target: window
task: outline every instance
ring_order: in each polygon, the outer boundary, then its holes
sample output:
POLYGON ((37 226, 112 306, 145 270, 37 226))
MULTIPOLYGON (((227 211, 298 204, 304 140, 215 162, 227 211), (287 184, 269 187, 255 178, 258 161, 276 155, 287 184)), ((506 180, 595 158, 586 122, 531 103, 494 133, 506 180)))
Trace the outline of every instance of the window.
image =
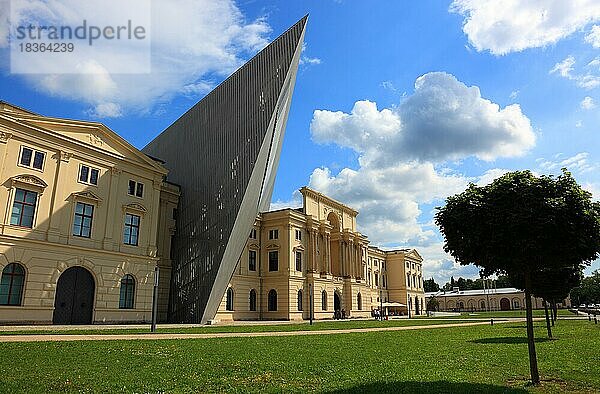
POLYGON ((407 276, 407 287, 410 287, 410 274, 405 275, 407 276))
POLYGON ((299 290, 297 294, 297 310, 299 311, 303 311, 303 294, 302 290, 299 290))
POLYGON ((24 268, 20 264, 14 263, 9 264, 3 269, 0 281, 0 305, 4 305, 17 306, 21 305, 22 299, 22 295, 24 286, 25 272, 24 268))
POLYGON ((38 193, 18 188, 15 191, 15 197, 13 205, 10 224, 25 227, 32 228, 37 201, 37 194, 38 193))
POLYGON ((134 309, 134 299, 135 285, 135 281, 132 275, 128 274, 121 279, 120 290, 119 309, 134 309))
POLYGON ((131 214, 125 214, 124 240, 124 244, 128 245, 137 246, 138 244, 139 229, 140 223, 140 216, 135 215, 131 214))
POLYGON ((252 311, 256 311, 256 291, 253 289, 251 289, 249 296, 249 310, 252 311))
POLYGON ((323 311, 326 311, 327 309, 327 293, 326 291, 322 291, 322 306, 321 306, 323 311))
POLYGON ((90 238, 91 234, 91 229, 93 217, 94 205, 84 204, 86 203, 76 202, 75 213, 73 227, 73 235, 81 237, 90 238))
POLYGON ((276 229, 272 229, 274 230, 269 230, 269 239, 271 240, 278 239, 278 230, 276 229))
POLYGON ((278 271, 278 251, 270 251, 269 254, 269 271, 278 271))
POLYGON ((258 238, 257 237, 257 233, 256 229, 252 229, 250 233, 249 238, 254 239, 258 238))
POLYGON ((268 294, 268 311, 277 311, 277 292, 273 289, 271 289, 268 294))
POLYGON ((80 167, 79 178, 79 182, 87 184, 96 185, 97 185, 99 176, 99 170, 85 165, 81 165, 80 167))
POLYGON ((360 293, 358 293, 357 296, 357 300, 358 310, 362 310, 362 297, 360 293))
POLYGON ((296 251, 295 259, 296 271, 302 271, 302 254, 300 251, 296 251))
POLYGON ((302 231, 298 229, 296 229, 295 232, 295 239, 299 241, 303 240, 302 239, 302 231))
POLYGON ((382 275, 382 284, 385 289, 386 286, 386 276, 384 275, 382 275))
POLYGON ((129 180, 128 189, 128 194, 131 195, 142 198, 143 196, 143 190, 144 186, 143 183, 140 183, 133 180, 129 180))
POLYGON ((379 286, 379 277, 377 273, 375 275, 375 286, 379 286))
POLYGON ((234 309, 233 304, 234 296, 234 292, 232 288, 230 286, 227 290, 226 297, 226 310, 229 311, 233 311, 234 309))
POLYGON ((513 302, 513 309, 520 309, 520 303, 518 299, 514 299, 513 302))
POLYGON ((40 170, 43 170, 43 167, 45 159, 45 153, 43 152, 34 150, 26 147, 22 147, 20 156, 19 161, 19 165, 40 170))
POLYGON ((256 271, 256 251, 252 250, 249 250, 249 256, 248 267, 249 271, 256 271))

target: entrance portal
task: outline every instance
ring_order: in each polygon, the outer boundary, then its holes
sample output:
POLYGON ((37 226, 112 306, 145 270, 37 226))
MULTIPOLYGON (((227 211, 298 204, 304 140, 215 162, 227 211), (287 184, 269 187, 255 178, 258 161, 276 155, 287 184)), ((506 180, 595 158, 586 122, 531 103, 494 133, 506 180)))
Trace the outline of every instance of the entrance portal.
POLYGON ((335 292, 334 293, 334 311, 340 311, 341 309, 341 301, 339 293, 337 291, 335 292))
POLYGON ((57 283, 54 307, 53 320, 53 324, 92 324, 93 309, 95 286, 94 279, 90 272, 81 267, 72 267, 63 272, 59 278, 57 283))
POLYGON ((510 301, 506 298, 502 298, 500 301, 500 308, 502 311, 506 311, 511 309, 510 306, 510 301))

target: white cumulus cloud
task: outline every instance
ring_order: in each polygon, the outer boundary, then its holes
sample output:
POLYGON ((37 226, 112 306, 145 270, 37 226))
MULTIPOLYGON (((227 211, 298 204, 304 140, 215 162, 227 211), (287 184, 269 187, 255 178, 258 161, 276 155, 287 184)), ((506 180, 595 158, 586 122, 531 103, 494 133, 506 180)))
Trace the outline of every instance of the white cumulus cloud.
POLYGON ((339 145, 349 147, 362 154, 364 161, 386 162, 405 159, 430 160, 436 161, 474 156, 484 160, 491 160, 497 157, 511 157, 521 155, 534 145, 536 138, 529 120, 522 112, 519 104, 513 104, 504 108, 482 97, 479 88, 475 86, 468 87, 450 74, 439 72, 424 74, 415 81, 415 93, 406 98, 398 107, 379 110, 374 102, 366 101, 357 101, 350 113, 316 110, 310 127, 314 140, 321 143, 333 142, 339 145))
POLYGON ((600 20, 600 2, 596 0, 502 0, 455 0, 450 7, 450 11, 464 15, 463 29, 471 45, 479 51, 489 51, 495 55, 504 55, 511 52, 518 52, 530 48, 542 47, 553 44, 583 28, 593 22, 600 20))
MULTIPOLYGON (((88 74, 36 75, 24 75, 25 80, 35 88, 50 95, 76 100, 90 105, 90 113, 99 116, 113 116, 130 111, 147 111, 159 102, 166 102, 175 94, 182 91, 187 94, 197 95, 205 93, 211 86, 207 81, 212 76, 222 77, 232 72, 248 58, 267 44, 271 28, 263 18, 248 22, 232 0, 176 0, 172 1, 152 1, 151 42, 152 46, 151 73, 141 74, 120 74, 107 72, 101 65, 119 58, 119 47, 106 47, 96 52, 96 62, 93 58, 86 65, 88 74), (111 105, 114 110, 118 106, 121 111, 110 111, 111 105)), ((12 10, 13 14, 26 20, 31 15, 39 15, 52 21, 66 21, 77 24, 91 15, 109 24, 116 19, 109 15, 103 15, 102 7, 90 8, 97 3, 75 0, 62 0, 53 2, 31 1, 19 2, 21 8, 12 10)), ((7 28, 0 31, 0 49, 7 50, 7 28)), ((0 27, 6 27, 8 7, 2 7, 0 14, 0 27)), ((128 2, 123 2, 121 7, 128 7, 128 2)))
POLYGON ((596 25, 592 26, 591 30, 585 37, 585 41, 592 45, 595 48, 600 48, 600 25, 596 25))
POLYGON ((581 101, 580 105, 582 109, 588 110, 592 109, 596 107, 596 105, 592 97, 588 96, 587 96, 581 101))

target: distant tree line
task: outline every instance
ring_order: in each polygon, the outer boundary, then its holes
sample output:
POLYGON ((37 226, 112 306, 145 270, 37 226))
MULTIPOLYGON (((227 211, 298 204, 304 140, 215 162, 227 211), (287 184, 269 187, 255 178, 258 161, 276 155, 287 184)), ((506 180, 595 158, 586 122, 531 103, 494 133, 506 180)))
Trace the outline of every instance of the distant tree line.
POLYGON ((570 294, 573 305, 588 304, 595 304, 600 303, 600 270, 595 270, 590 277, 584 277, 580 285, 572 290, 570 294))
POLYGON ((486 288, 499 288, 514 287, 511 282, 508 276, 498 276, 497 279, 489 280, 480 278, 474 279, 467 279, 460 277, 456 280, 453 277, 441 287, 435 281, 433 277, 424 281, 424 292, 435 292, 440 290, 451 291, 454 287, 458 287, 461 290, 480 290, 486 288))

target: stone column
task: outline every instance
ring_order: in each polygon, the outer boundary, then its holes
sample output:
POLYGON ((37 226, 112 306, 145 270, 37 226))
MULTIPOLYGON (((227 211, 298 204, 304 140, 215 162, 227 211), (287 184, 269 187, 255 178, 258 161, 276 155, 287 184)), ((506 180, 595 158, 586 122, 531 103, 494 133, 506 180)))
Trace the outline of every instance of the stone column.
POLYGON ((331 251, 330 247, 331 245, 331 237, 329 233, 326 233, 325 238, 326 255, 326 259, 327 273, 330 274, 332 273, 331 251))

